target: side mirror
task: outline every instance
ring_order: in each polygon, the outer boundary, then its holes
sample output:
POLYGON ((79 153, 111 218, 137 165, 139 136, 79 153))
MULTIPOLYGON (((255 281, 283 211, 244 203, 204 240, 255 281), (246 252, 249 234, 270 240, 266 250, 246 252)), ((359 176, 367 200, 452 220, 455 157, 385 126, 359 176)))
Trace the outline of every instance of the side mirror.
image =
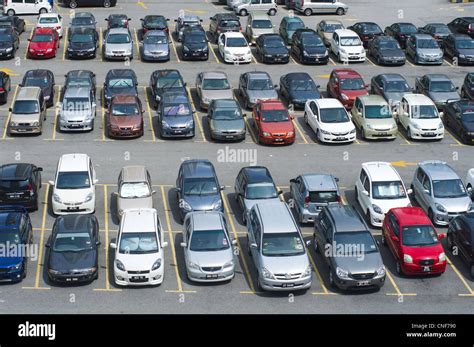
POLYGON ((277 191, 278 195, 284 194, 283 193, 283 191, 281 190, 279 190, 277 191))
POLYGON ((154 190, 153 189, 151 193, 152 195, 156 194, 156 191, 154 190))
POLYGON ((95 184, 96 184, 100 181, 98 179, 94 179, 93 182, 95 184))
POLYGON ((117 244, 113 242, 112 241, 109 245, 110 248, 112 249, 116 249, 117 248, 117 244))
POLYGON ((162 244, 162 248, 168 247, 168 242, 163 242, 162 244))
POLYGON ((114 196, 118 196, 119 195, 118 192, 115 191, 111 194, 114 196))
POLYGON ((397 236, 393 235, 391 237, 392 241, 397 242, 399 242, 399 238, 397 236))
POLYGON ((177 187, 174 189, 178 192, 181 192, 181 188, 177 187))
POLYGON ((221 186, 220 187, 221 192, 222 191, 225 190, 225 186, 223 185, 221 186))
POLYGON ((409 195, 413 194, 413 190, 411 188, 407 190, 407 194, 409 195))
POLYGON ((10 112, 12 112, 12 108, 10 106, 9 111, 10 112))
POLYGON ((258 249, 258 245, 255 243, 253 243, 249 246, 254 249, 258 249))
POLYGON ((97 246, 100 246, 101 244, 100 240, 99 242, 98 240, 96 243, 97 246))
POLYGON ((49 185, 54 186, 54 181, 50 180, 49 182, 48 180, 49 185))
POLYGON ((50 248, 51 247, 50 243, 46 243, 45 246, 45 248, 50 248))
POLYGON ((440 241, 446 237, 446 234, 438 234, 438 240, 440 241))
POLYGON ((306 243, 306 246, 310 246, 311 244, 311 240, 308 240, 304 243, 306 243))
MULTIPOLYGON (((42 172, 43 170, 43 168, 42 167, 38 167, 37 170, 38 172, 42 172)), ((470 189, 469 187, 468 189, 470 189)))
POLYGON ((186 242, 182 242, 180 243, 181 247, 186 248, 187 246, 186 242))
POLYGON ((237 245, 238 243, 236 239, 233 239, 231 243, 233 244, 231 245, 237 245))
POLYGON ((369 196, 369 192, 365 190, 361 192, 363 193, 362 194, 366 196, 369 196))
POLYGON ((430 194, 430 191, 427 189, 425 189, 422 191, 426 194, 430 194))
POLYGON ((294 179, 290 179, 290 183, 294 183, 297 181, 294 179))

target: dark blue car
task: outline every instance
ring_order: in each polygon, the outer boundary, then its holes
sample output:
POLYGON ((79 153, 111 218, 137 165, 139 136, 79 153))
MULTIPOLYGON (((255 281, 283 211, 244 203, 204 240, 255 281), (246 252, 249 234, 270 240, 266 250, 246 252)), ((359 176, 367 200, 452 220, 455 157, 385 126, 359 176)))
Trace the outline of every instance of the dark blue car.
POLYGON ((21 207, 9 207, 7 206, 0 209, 0 247, 4 250, 0 254, 0 281, 5 281, 20 282, 26 275, 27 260, 28 256, 27 251, 27 246, 32 244, 33 238, 32 227, 29 215, 26 209, 21 207))

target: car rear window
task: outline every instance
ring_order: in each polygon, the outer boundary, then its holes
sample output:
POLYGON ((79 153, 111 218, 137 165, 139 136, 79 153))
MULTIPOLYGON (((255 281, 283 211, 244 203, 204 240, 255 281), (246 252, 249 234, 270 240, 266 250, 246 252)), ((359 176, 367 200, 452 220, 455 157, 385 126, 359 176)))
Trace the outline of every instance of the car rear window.
POLYGON ((311 191, 313 192, 309 192, 309 198, 311 203, 327 203, 338 202, 339 200, 338 196, 337 191, 311 191))
POLYGON ((220 26, 223 27, 240 27, 240 25, 239 21, 235 20, 224 20, 220 22, 220 26))

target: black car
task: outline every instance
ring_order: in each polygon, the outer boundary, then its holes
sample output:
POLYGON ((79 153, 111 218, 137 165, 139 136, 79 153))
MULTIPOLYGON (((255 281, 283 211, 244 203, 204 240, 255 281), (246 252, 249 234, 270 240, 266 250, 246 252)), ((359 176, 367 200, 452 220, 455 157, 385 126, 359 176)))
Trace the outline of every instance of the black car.
POLYGON ((157 70, 152 73, 150 79, 149 86, 151 94, 153 101, 153 107, 156 109, 162 97, 165 92, 179 92, 183 94, 187 94, 186 88, 186 84, 183 79, 179 71, 172 69, 166 69, 164 70, 157 70))
POLYGON ((18 35, 22 34, 25 30, 25 20, 17 16, 0 16, 0 27, 10 27, 15 30, 18 34, 18 35))
POLYGON ((359 22, 347 28, 348 29, 353 31, 358 34, 365 48, 366 48, 368 47, 368 43, 372 40, 377 36, 379 36, 383 35, 383 32, 379 25, 375 23, 371 22, 359 22))
POLYGON ((138 89, 137 91, 138 82, 137 77, 135 73, 132 69, 112 69, 107 72, 104 84, 104 96, 105 106, 108 106, 113 96, 121 94, 122 95, 127 95, 138 96, 138 89))
POLYGON ((97 22, 93 14, 89 12, 77 12, 72 19, 70 24, 69 33, 77 28, 91 28, 96 30, 96 26, 97 22))
POLYGON ((416 33, 418 29, 414 24, 405 22, 399 22, 386 27, 384 31, 385 35, 394 37, 398 42, 402 48, 406 48, 406 41, 410 36, 412 34, 416 33))
POLYGON ((118 28, 128 28, 129 26, 129 21, 132 19, 127 16, 128 15, 122 14, 111 14, 104 20, 107 21, 107 29, 118 28))
POLYGON ((20 42, 18 34, 15 30, 9 27, 0 27, 0 59, 7 58, 11 58, 15 57, 15 54, 19 47, 20 42))
POLYGON ((474 214, 470 213, 462 215, 455 218, 450 222, 447 234, 447 246, 453 254, 462 258, 468 265, 471 278, 474 279, 474 214))
POLYGON ((221 33, 230 32, 240 32, 242 28, 240 22, 239 17, 232 13, 218 13, 211 17, 210 18, 209 31, 210 37, 212 37, 216 44, 218 39, 218 38, 221 33))
POLYGON ((168 91, 163 94, 158 110, 157 108, 159 132, 162 138, 180 138, 185 137, 187 138, 195 136, 195 125, 194 116, 195 112, 187 94, 177 91, 168 91))
POLYGON ((256 40, 256 54, 259 59, 262 63, 289 63, 289 51, 283 39, 280 35, 276 34, 261 34, 256 40))
POLYGON ((168 22, 170 19, 165 17, 161 15, 148 15, 143 18, 140 19, 142 28, 142 34, 143 34, 150 30, 160 30, 166 32, 169 36, 169 31, 168 22))
POLYGON ((318 99, 321 97, 318 84, 317 86, 309 74, 305 72, 294 72, 281 76, 280 81, 280 94, 287 99, 288 103, 293 105, 297 108, 304 108, 307 100, 318 99))
POLYGON ((474 38, 474 17, 460 17, 455 19, 449 23, 447 25, 452 32, 455 33, 466 34, 474 38))
POLYGON ((47 107, 51 107, 54 103, 55 87, 55 80, 54 75, 51 70, 43 69, 36 69, 34 70, 28 70, 24 75, 22 82, 19 86, 21 87, 28 86, 33 86, 40 87, 43 93, 46 103, 47 107))
POLYGON ((183 32, 181 46, 181 55, 184 60, 208 60, 209 54, 209 49, 208 42, 205 31, 202 27, 187 27, 183 32))
POLYGON ((36 166, 32 164, 24 163, 13 163, 0 166, 0 205, 16 205, 21 206, 33 211, 38 209, 38 197, 42 182, 41 181, 41 174, 42 168, 36 166))
POLYGON ((95 74, 91 71, 87 70, 70 70, 65 76, 65 83, 62 89, 63 93, 70 87, 80 87, 91 88, 95 98, 96 84, 96 78, 95 74))
POLYGON ((67 57, 70 59, 95 58, 96 56, 98 44, 98 34, 96 30, 91 28, 76 28, 71 30, 68 38, 67 57))
POLYGON ((428 24, 427 24, 423 27, 418 28, 419 33, 431 35, 438 43, 441 47, 443 44, 444 39, 449 36, 452 32, 448 26, 446 24, 442 23, 430 23, 428 24))
POLYGON ((0 104, 4 104, 7 103, 8 97, 8 95, 11 90, 11 81, 10 76, 6 73, 2 71, 0 71, 0 104))
POLYGON ((325 45, 321 38, 314 30, 310 29, 299 29, 295 31, 292 37, 291 52, 294 56, 298 58, 299 62, 305 64, 327 64, 329 60, 329 55, 325 45))
POLYGON ((46 245, 48 249, 46 256, 46 270, 49 280, 56 283, 77 283, 90 282, 98 278, 98 253, 100 244, 99 229, 99 225, 97 219, 94 215, 85 215, 69 214, 57 218, 53 226, 52 233, 46 245))
POLYGON ((453 131, 464 143, 469 144, 474 144, 474 101, 464 100, 460 100, 451 102, 448 101, 444 107, 444 117, 445 125, 453 130, 453 131))
POLYGON ((449 57, 458 64, 470 65, 474 64, 474 39, 467 35, 463 34, 450 34, 445 40, 443 46, 444 53, 445 57, 449 57))
POLYGON ((461 88, 461 97, 463 98, 467 98, 471 100, 474 100, 474 71, 470 73, 466 74, 463 84, 461 88))
POLYGON ((398 42, 395 38, 388 36, 378 36, 369 42, 368 50, 368 54, 376 61, 378 65, 404 65, 406 61, 406 57, 398 42))
POLYGON ((74 9, 80 6, 100 6, 106 8, 108 8, 116 6, 117 0, 63 0, 64 6, 74 9))

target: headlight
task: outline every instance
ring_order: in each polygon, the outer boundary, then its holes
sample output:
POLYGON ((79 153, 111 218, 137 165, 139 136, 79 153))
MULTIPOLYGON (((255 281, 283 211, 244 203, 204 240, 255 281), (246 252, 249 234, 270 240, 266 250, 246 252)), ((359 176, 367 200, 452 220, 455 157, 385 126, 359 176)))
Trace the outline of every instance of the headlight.
POLYGON ((216 211, 221 210, 222 206, 222 202, 223 201, 219 200, 218 201, 217 200, 215 204, 214 202, 213 209, 214 210, 216 211))
POLYGON ((371 125, 370 124, 366 124, 367 129, 372 130, 374 130, 374 127, 371 125))
POLYGON ((349 101, 349 98, 346 94, 342 93, 341 92, 341 97, 342 99, 347 101, 348 99, 349 101))
POLYGON ((339 52, 343 54, 346 54, 346 51, 345 50, 341 48, 340 50, 339 48, 339 52))
POLYGON ((330 133, 331 132, 321 129, 320 128, 320 132, 323 134, 329 135, 330 133))
POLYGON ((151 269, 153 271, 159 269, 161 266, 162 261, 163 260, 160 259, 156 260, 151 269))
POLYGON ((48 53, 52 52, 53 49, 51 48, 49 48, 45 51, 48 53))
POLYGON ((288 137, 292 137, 294 134, 294 132, 288 132, 287 135, 288 137))
POLYGON ((224 53, 230 55, 232 54, 231 51, 230 51, 226 49, 225 48, 224 53))
POLYGON ((88 202, 92 200, 93 198, 93 193, 89 193, 86 197, 84 202, 88 202))
POLYGON ((413 263, 413 259, 410 255, 406 254, 405 253, 403 259, 405 263, 413 263))
POLYGON ((58 203, 62 203, 62 201, 60 197, 58 196, 60 195, 54 194, 53 195, 53 200, 58 203))
POLYGON ((227 262, 227 263, 223 265, 223 268, 230 268, 234 266, 234 262, 232 261, 231 261, 227 262))
POLYGON ((351 130, 350 133, 352 134, 356 133, 356 129, 355 128, 351 130))
POLYGON ((438 203, 435 203, 435 206, 437 210, 443 213, 446 213, 447 211, 444 206, 438 203))
POLYGON ((170 127, 168 123, 167 122, 163 120, 162 122, 161 120, 161 124, 163 128, 169 128, 170 127))
POLYGON ((74 50, 70 47, 68 47, 67 50, 68 52, 72 52, 74 50))
POLYGON ((439 262, 443 262, 446 261, 446 255, 443 251, 441 254, 440 252, 438 259, 439 257, 439 262))
POLYGON ((22 263, 19 263, 19 264, 12 266, 9 267, 9 270, 12 271, 20 270, 22 267, 22 263))
POLYGON ((9 125, 12 127, 13 127, 17 126, 17 122, 13 121, 10 121, 9 125))
POLYGON ((117 268, 122 271, 126 271, 124 266, 123 264, 120 260, 116 259, 115 262, 117 268))
POLYGON ((192 208, 183 198, 180 202, 181 208, 182 208, 186 211, 192 211, 192 208))
POLYGON ((419 131, 420 128, 418 124, 416 123, 412 123, 411 125, 414 129, 418 129, 419 131))
POLYGON ((194 120, 192 119, 190 120, 186 123, 186 127, 187 127, 189 128, 194 126, 194 120))
POLYGON ((377 276, 384 276, 386 272, 385 271, 385 266, 382 265, 377 271, 377 276))
POLYGON ((340 278, 344 278, 342 279, 348 278, 348 271, 345 270, 339 267, 337 267, 336 270, 336 275, 340 278))
POLYGON ((7 49, 6 47, 6 52, 10 52, 14 49, 12 47, 8 47, 7 49))
POLYGON ((441 121, 438 126, 438 128, 439 130, 444 128, 443 124, 441 121))
POLYGON ((274 279, 274 278, 273 274, 264 267, 263 266, 261 273, 262 271, 262 277, 268 279, 274 279))
POLYGON ((375 213, 379 214, 383 214, 383 211, 382 210, 378 205, 372 204, 372 209, 373 209, 375 213))
POLYGON ((53 275, 58 275, 62 272, 56 270, 50 269, 49 268, 48 272, 53 275))
POLYGON ((459 54, 459 58, 463 58, 464 60, 465 56, 464 54, 463 54, 459 54))
POLYGON ((147 49, 145 50, 144 51, 145 56, 146 55, 150 55, 150 51, 147 49))
POLYGON ((470 211, 474 209, 474 206, 471 202, 468 207, 468 211, 470 211))
POLYGON ((271 134, 267 132, 264 132, 262 133, 264 137, 270 137, 271 135, 271 134))
POLYGON ((33 121, 32 126, 38 126, 41 124, 38 122, 34 122, 33 121))
POLYGON ((192 269, 200 270, 200 266, 199 265, 192 262, 188 262, 188 267, 192 269))
POLYGON ((183 51, 185 52, 189 52, 189 48, 187 46, 183 46, 183 51))
POLYGON ((303 55, 305 56, 309 56, 309 54, 305 51, 303 51, 303 55))
POLYGON ((302 273, 301 277, 307 277, 311 275, 312 269, 311 265, 308 265, 304 272, 302 273))

